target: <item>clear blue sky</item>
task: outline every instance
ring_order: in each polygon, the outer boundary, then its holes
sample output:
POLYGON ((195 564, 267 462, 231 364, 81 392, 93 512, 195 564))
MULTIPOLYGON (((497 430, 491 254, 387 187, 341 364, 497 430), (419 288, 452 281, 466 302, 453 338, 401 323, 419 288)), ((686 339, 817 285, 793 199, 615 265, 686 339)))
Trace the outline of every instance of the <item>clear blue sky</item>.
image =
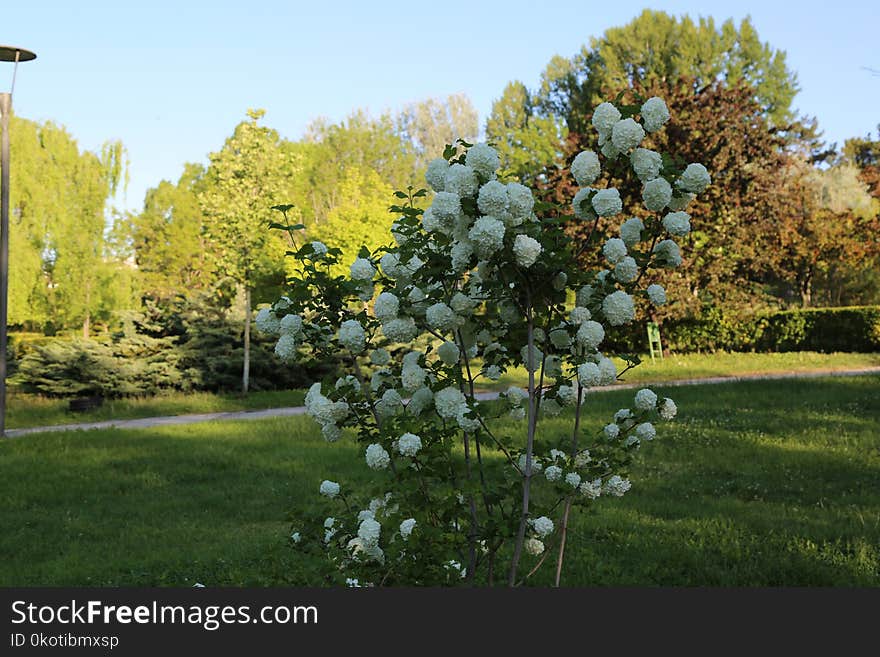
MULTIPOLYGON (((519 79, 532 88, 552 54, 568 56, 609 27, 625 24, 647 5, 640 1, 491 2, 448 0, 426 2, 334 1, 191 2, 187 1, 44 1, 5 3, 0 20, 0 43, 28 48, 38 53, 38 60, 19 66, 14 102, 18 115, 39 120, 50 119, 66 126, 84 148, 97 149, 105 139, 120 138, 129 150, 131 182, 126 196, 118 205, 139 210, 146 190, 163 179, 177 180, 185 161, 205 161, 207 153, 218 149, 249 106, 267 109, 266 122, 289 138, 298 138, 311 119, 323 115, 336 122, 360 106, 376 114, 414 100, 458 92, 468 93, 480 113, 481 125, 508 80, 519 79)), ((794 103, 799 112, 817 117, 829 142, 875 131, 880 119, 880 78, 861 67, 880 69, 880 2, 777 2, 773 0, 734 2, 682 0, 649 5, 676 15, 713 16, 718 21, 750 15, 763 41, 787 52, 789 66, 797 73, 801 90, 794 103)), ((8 90, 12 66, 0 67, 0 90, 8 90)))

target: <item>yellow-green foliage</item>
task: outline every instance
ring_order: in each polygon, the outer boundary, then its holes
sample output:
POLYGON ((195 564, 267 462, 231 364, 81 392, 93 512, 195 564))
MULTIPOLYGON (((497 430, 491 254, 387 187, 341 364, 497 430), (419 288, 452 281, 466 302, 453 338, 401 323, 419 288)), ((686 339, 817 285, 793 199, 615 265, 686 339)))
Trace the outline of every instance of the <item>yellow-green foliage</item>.
POLYGON ((342 249, 344 254, 334 273, 347 273, 350 263, 354 260, 361 245, 365 245, 372 250, 387 243, 390 227, 394 219, 388 208, 393 200, 393 189, 371 168, 349 167, 339 184, 337 202, 329 211, 325 220, 307 227, 310 237, 342 249))

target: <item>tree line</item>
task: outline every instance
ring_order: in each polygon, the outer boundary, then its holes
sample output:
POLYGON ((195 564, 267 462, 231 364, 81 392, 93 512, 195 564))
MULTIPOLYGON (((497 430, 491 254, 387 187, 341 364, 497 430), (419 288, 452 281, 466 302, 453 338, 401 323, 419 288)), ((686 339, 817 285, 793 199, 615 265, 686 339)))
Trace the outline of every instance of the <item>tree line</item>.
MULTIPOLYGON (((693 230, 687 239, 685 264, 662 281, 679 301, 664 308, 656 319, 698 317, 714 312, 752 312, 759 309, 877 303, 880 299, 880 142, 869 135, 854 137, 841 146, 825 144, 815 119, 797 114, 792 106, 799 85, 782 52, 761 41, 751 22, 699 20, 647 10, 624 26, 610 29, 569 58, 553 57, 534 88, 513 80, 502 91, 483 127, 485 137, 499 149, 506 175, 536 187, 549 201, 571 198, 568 168, 573 157, 584 148, 600 149, 590 125, 592 109, 602 98, 662 96, 676 120, 645 147, 679 153, 688 161, 703 161, 714 176, 709 193, 688 207, 693 230)), ((108 211, 108 200, 125 178, 125 151, 119 142, 108 143, 99 154, 83 151, 62 127, 14 118, 10 325, 49 334, 75 330, 85 335, 114 327, 122 310, 186 301, 237 316, 246 332, 252 308, 279 295, 286 279, 283 254, 292 246, 267 226, 278 218, 271 206, 291 203, 290 220, 305 226, 307 238, 338 245, 351 260, 362 242, 374 249, 394 218, 388 211, 394 190, 422 186, 425 165, 458 138, 474 142, 480 131, 476 111, 465 95, 429 99, 377 117, 358 110, 339 123, 316 119, 299 139, 285 139, 262 121, 263 110, 251 110, 206 164, 187 164, 178 181, 163 181, 147 192, 141 212, 121 214, 108 211)), ((612 167, 598 186, 630 184, 612 167)), ((567 228, 573 239, 583 239, 590 228, 573 219, 567 228)), ((600 221, 595 230, 608 233, 611 227, 600 221)))

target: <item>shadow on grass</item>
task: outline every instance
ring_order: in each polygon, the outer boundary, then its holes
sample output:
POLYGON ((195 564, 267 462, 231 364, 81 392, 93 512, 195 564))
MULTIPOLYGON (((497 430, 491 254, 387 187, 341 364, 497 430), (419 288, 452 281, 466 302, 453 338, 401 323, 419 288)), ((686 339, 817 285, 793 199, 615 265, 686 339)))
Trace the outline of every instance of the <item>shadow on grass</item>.
MULTIPOLYGON (((644 447, 633 473, 634 489, 622 500, 604 500, 573 523, 564 581, 569 585, 840 585, 878 586, 880 575, 880 376, 849 379, 760 382, 656 390, 673 397, 681 410, 678 421, 660 425, 659 439, 644 447)), ((0 580, 1 585, 190 585, 196 581, 211 585, 322 585, 321 564, 288 548, 286 513, 295 506, 320 504, 318 483, 328 477, 354 489, 372 475, 361 463, 361 449, 350 439, 328 447, 313 424, 303 418, 203 424, 138 430, 36 435, 0 444, 2 512, 0 580)), ((601 427, 615 410, 630 403, 632 390, 598 395, 587 403, 592 428, 601 427)), ((547 420, 544 431, 551 436, 567 424, 565 418, 547 420)), ((550 559, 533 582, 548 585, 553 567, 550 559)))

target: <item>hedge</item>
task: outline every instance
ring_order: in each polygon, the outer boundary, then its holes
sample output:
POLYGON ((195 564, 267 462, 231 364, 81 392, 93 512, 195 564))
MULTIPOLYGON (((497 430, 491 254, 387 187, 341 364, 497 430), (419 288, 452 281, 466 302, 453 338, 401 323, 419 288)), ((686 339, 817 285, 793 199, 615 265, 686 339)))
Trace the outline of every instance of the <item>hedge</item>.
MULTIPOLYGON (((707 311, 702 318, 663 322, 661 332, 664 349, 679 353, 724 351, 739 352, 779 352, 802 351, 831 352, 880 352, 880 306, 801 309, 760 314, 745 317, 722 313, 716 309, 707 311)), ((643 322, 620 334, 611 337, 614 349, 639 353, 647 352, 647 336, 643 322)))

